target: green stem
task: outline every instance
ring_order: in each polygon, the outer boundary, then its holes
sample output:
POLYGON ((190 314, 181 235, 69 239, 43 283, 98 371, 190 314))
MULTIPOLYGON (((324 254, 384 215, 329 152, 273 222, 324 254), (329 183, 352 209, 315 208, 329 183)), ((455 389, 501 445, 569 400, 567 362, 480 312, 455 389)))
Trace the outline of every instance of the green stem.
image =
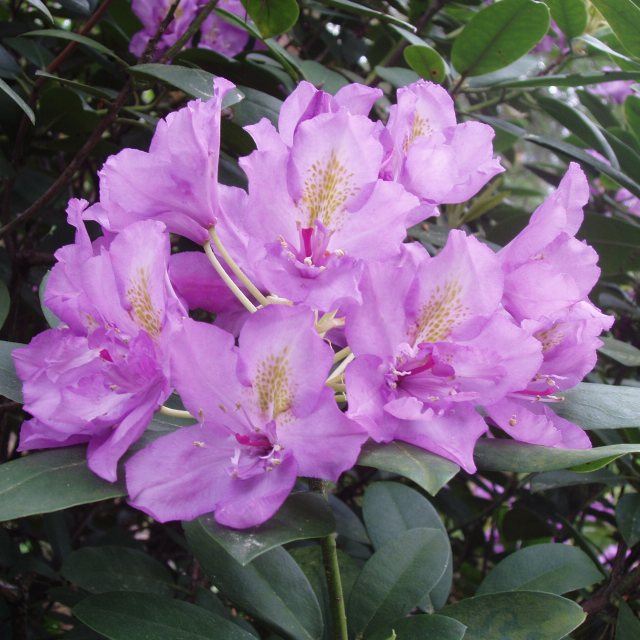
MULTIPOLYGON (((348 640, 348 632, 346 612, 336 545, 337 533, 333 533, 321 539, 321 546, 323 562, 329 593, 330 606, 334 623, 334 636, 336 640, 348 640)), ((328 484, 324 481, 316 479, 310 479, 310 487, 322 495, 326 499, 328 499, 328 484)))

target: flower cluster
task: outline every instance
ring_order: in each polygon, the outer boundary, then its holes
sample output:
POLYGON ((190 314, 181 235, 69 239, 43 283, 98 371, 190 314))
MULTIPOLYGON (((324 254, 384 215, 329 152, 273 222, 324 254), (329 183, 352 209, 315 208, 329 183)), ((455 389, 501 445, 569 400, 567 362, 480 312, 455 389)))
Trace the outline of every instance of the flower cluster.
POLYGON ((498 252, 462 231, 452 231, 443 250, 433 258, 421 245, 404 242, 408 227, 438 212, 438 204, 465 202, 503 169, 493 156, 491 128, 475 122, 457 123, 452 100, 443 88, 422 80, 400 90, 385 125, 368 116, 381 91, 353 83, 332 96, 304 82, 283 102, 277 125, 265 119, 247 128, 257 149, 239 161, 248 178, 248 191, 218 183, 221 104, 232 83, 218 78, 210 102, 194 101, 159 123, 148 152, 126 149, 108 159, 100 173, 100 201, 92 205, 72 199, 67 213, 77 232, 75 243, 60 249, 46 288, 45 302, 62 322, 16 351, 15 358, 31 420, 22 427, 21 450, 88 443, 89 468, 108 481, 116 479, 118 461, 140 438, 155 412, 176 391, 194 423, 153 440, 127 459, 125 473, 130 503, 161 521, 187 519, 213 511, 218 522, 239 528, 263 523, 280 507, 299 475, 335 481, 355 464, 365 440, 408 442, 474 471, 473 450, 477 439, 494 427, 523 442, 555 447, 590 447, 589 439, 579 427, 557 416, 549 407, 558 392, 576 385, 594 365, 599 333, 612 324, 586 297, 600 275, 594 250, 575 238, 590 191, 580 167, 572 165, 556 191, 535 211, 524 231, 498 252), (170 253, 170 233, 190 239, 204 250, 170 253), (104 234, 92 243, 83 224, 87 219, 98 222, 104 234), (188 317, 197 308, 216 316, 212 324, 188 317))

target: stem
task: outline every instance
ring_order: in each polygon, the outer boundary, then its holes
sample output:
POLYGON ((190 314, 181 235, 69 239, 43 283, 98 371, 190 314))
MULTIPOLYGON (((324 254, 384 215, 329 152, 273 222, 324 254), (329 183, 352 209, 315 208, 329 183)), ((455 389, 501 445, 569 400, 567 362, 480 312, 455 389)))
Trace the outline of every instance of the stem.
POLYGON ((194 416, 187 411, 183 410, 174 409, 163 405, 161 405, 159 409, 160 414, 168 416, 177 418, 190 419, 194 419, 194 416))
POLYGON ((247 310, 251 313, 255 313, 257 310, 256 306, 252 303, 236 284, 226 272, 214 253, 209 242, 206 242, 203 246, 205 252, 215 270, 225 283, 247 310))
MULTIPOLYGON (((322 556, 329 593, 330 606, 334 622, 334 634, 335 640, 348 640, 348 631, 344 597, 343 592, 338 559, 336 542, 337 534, 333 533, 321 539, 322 556)), ((328 500, 328 487, 326 482, 318 479, 310 479, 310 487, 321 495, 328 500)))
POLYGON ((214 226, 209 228, 209 235, 214 244, 219 251, 222 257, 228 265, 231 270, 261 305, 266 306, 270 304, 270 302, 260 291, 246 275, 233 259, 222 243, 218 235, 214 226))
POLYGON ((333 362, 336 364, 342 360, 350 354, 351 354, 351 350, 350 347, 346 347, 342 349, 335 353, 333 362))
POLYGON ((330 375, 326 380, 325 384, 329 384, 330 382, 339 378, 342 374, 348 365, 353 361, 355 357, 353 353, 351 353, 342 361, 330 375))

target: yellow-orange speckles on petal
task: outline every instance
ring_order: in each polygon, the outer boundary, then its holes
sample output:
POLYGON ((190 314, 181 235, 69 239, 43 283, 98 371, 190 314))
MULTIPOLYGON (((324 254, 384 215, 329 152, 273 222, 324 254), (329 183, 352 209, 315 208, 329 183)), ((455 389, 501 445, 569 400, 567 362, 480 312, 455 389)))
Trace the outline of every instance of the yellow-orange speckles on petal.
POLYGON ((535 333, 534 336, 542 345, 542 352, 546 353, 561 343, 565 336, 560 327, 556 324, 548 329, 535 333))
POLYGON ((405 155, 416 139, 423 136, 432 134, 433 130, 428 120, 416 112, 414 115, 413 122, 411 130, 404 139, 402 147, 405 155))
POLYGON ((327 162, 316 161, 311 166, 306 175, 302 197, 298 205, 306 214, 307 219, 305 226, 312 227, 317 219, 327 228, 335 228, 339 226, 344 212, 344 206, 348 198, 355 195, 356 191, 353 186, 353 173, 348 171, 338 158, 335 151, 332 151, 327 162))
POLYGON ((261 413, 269 418, 273 418, 288 411, 292 403, 292 381, 289 375, 289 369, 288 348, 286 347, 278 354, 272 354, 258 363, 254 384, 254 388, 259 409, 261 413))
POLYGON ((433 343, 447 338, 453 329, 469 316, 469 309, 461 302, 462 286, 457 281, 449 281, 442 286, 438 285, 434 288, 428 301, 421 309, 417 322, 409 329, 409 339, 412 344, 427 342, 433 343))
POLYGON ((161 331, 161 314, 154 308, 149 288, 148 274, 145 268, 140 267, 131 282, 126 294, 128 300, 132 306, 132 313, 137 323, 152 337, 157 337, 161 331))

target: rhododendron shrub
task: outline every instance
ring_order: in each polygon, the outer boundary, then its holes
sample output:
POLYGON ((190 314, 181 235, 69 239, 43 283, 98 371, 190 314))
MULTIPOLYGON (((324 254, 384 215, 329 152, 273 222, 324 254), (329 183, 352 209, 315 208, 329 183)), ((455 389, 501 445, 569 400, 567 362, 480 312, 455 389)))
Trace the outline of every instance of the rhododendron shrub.
POLYGON ((639 9, 635 0, 422 0, 418 2, 329 0, 63 0, 0 3, 0 395, 0 581, 0 638, 224 640, 628 640, 640 637, 640 467, 640 225, 639 9))

